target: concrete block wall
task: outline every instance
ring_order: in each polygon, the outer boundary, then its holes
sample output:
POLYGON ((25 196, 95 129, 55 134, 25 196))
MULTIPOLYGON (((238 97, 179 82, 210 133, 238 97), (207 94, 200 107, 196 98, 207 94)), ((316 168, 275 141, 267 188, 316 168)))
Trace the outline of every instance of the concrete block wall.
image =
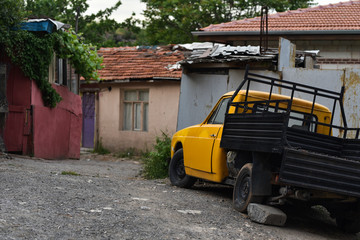
MULTIPOLYGON (((291 42, 295 44, 297 50, 320 50, 320 55, 317 59, 318 66, 319 64, 321 69, 332 69, 355 68, 360 68, 360 41, 356 40, 292 40, 291 42)), ((250 41, 235 41, 233 45, 259 45, 259 41, 252 40, 250 41)), ((268 42, 270 48, 278 48, 280 42, 272 40, 268 42)))

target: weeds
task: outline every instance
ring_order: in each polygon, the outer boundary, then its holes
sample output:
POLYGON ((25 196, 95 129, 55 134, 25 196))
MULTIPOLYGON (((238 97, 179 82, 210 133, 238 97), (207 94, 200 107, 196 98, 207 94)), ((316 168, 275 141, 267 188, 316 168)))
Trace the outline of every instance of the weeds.
POLYGON ((79 176, 81 175, 73 171, 63 171, 62 170, 61 175, 70 175, 75 176, 79 176))
POLYGON ((102 155, 109 154, 110 152, 109 150, 105 148, 102 144, 102 140, 100 139, 96 144, 95 149, 94 147, 93 153, 96 153, 102 155))
POLYGON ((148 152, 148 156, 144 158, 144 174, 145 178, 150 179, 159 179, 164 178, 168 176, 168 160, 170 159, 171 139, 166 133, 162 132, 162 136, 160 137, 156 137, 156 143, 154 146, 154 150, 149 153, 148 152))
POLYGON ((127 149, 114 154, 114 157, 119 158, 132 158, 137 155, 137 152, 135 148, 129 148, 127 149))

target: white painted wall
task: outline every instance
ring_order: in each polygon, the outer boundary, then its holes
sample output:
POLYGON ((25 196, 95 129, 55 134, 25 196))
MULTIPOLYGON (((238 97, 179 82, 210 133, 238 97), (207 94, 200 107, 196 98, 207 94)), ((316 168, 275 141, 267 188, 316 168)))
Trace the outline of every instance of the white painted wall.
POLYGON ((221 96, 228 91, 228 75, 212 74, 186 73, 183 71, 180 94, 179 111, 177 125, 177 130, 179 130, 189 126, 201 123, 206 117, 221 96))
MULTIPOLYGON (((320 50, 320 55, 318 58, 328 58, 343 59, 341 58, 350 59, 360 59, 360 40, 292 40, 291 42, 295 44, 297 50, 320 50)), ((340 70, 346 68, 360 68, 360 64, 321 64, 320 67, 322 69, 335 69, 340 70)), ((245 45, 251 45, 255 46, 259 45, 259 41, 234 41, 234 45, 244 46, 245 45)), ((278 48, 280 42, 272 40, 273 41, 269 41, 269 47, 274 48, 278 48)))
POLYGON ((306 41, 291 41, 296 45, 298 50, 320 50, 321 57, 330 58, 360 58, 360 41, 356 40, 351 41, 349 40, 310 40, 306 41))
MULTIPOLYGON (((244 70, 230 69, 228 75, 221 75, 183 74, 181 89, 177 130, 196 124, 201 123, 206 117, 221 96, 225 93, 236 89, 244 77, 244 70)), ((349 127, 359 127, 360 111, 360 69, 329 70, 294 68, 283 68, 282 73, 278 72, 264 71, 252 71, 252 72, 276 78, 278 78, 282 75, 282 79, 339 92, 344 83, 346 89, 344 99, 344 105, 347 121, 349 127)), ((324 98, 318 97, 317 102, 326 106, 332 111, 333 102, 324 98)), ((333 124, 343 126, 340 116, 340 109, 336 107, 336 112, 333 124)), ((258 84, 252 84, 249 89, 264 91, 269 91, 269 88, 260 87, 258 84)), ((290 92, 284 89, 276 88, 273 93, 279 93, 290 96, 290 92)), ((312 96, 305 94, 297 94, 296 97, 312 101, 312 96)), ((333 134, 336 136, 340 133, 334 129, 333 134)))
MULTIPOLYGON (((180 99, 178 119, 177 130, 180 130, 189 126, 202 123, 222 95, 230 91, 234 91, 244 79, 245 70, 230 69, 228 75, 205 74, 191 73, 187 73, 184 70, 182 77, 180 99)), ((267 71, 255 71, 256 73, 277 78, 279 77, 278 73, 267 71)), ((250 88, 259 90, 268 91, 269 88, 265 89, 263 85, 261 89, 258 84, 253 84, 250 88)))
MULTIPOLYGON (((360 108, 358 105, 360 104, 360 68, 332 69, 316 69, 294 68, 295 50, 297 47, 288 40, 281 38, 280 41, 278 67, 279 71, 275 72, 270 71, 250 70, 250 72, 294 82, 332 91, 340 92, 342 87, 345 86, 345 92, 343 101, 348 127, 359 128, 360 108)), ((188 71, 183 71, 183 75, 181 85, 180 101, 178 119, 177 130, 200 123, 204 120, 218 100, 224 93, 235 90, 244 79, 245 69, 234 69, 233 67, 228 69, 228 74, 221 75, 188 73, 188 71)), ((340 126, 344 126, 344 122, 341 116, 341 111, 338 103, 336 106, 333 124, 340 126)), ((326 106, 332 112, 334 101, 331 99, 317 96, 316 102, 326 106)), ((251 83, 250 89, 269 92, 271 86, 265 86, 261 84, 251 83)), ((294 97, 303 99, 313 101, 313 94, 301 93, 297 92, 294 97)), ((275 93, 291 96, 290 90, 278 87, 272 91, 275 93)), ((335 128, 332 135, 339 136, 340 132, 335 128)), ((217 65, 209 63, 207 66, 210 70, 212 65, 215 67, 217 65)), ((355 132, 349 134, 355 137, 355 132)))

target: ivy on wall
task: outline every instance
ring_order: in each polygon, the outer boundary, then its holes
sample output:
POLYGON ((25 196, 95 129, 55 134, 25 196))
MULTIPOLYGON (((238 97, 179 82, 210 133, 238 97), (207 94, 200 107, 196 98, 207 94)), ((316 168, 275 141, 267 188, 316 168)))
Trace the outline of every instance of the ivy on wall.
POLYGON ((102 68, 102 58, 98 56, 96 50, 89 44, 82 43, 72 29, 65 31, 58 31, 51 34, 36 32, 32 32, 20 30, 1 31, 0 38, 0 43, 13 63, 19 66, 27 77, 34 80, 41 91, 43 100, 45 105, 52 108, 61 101, 60 95, 54 90, 49 82, 48 76, 49 66, 54 53, 60 58, 69 59, 77 74, 81 75, 87 80, 100 80, 97 70, 102 68))
POLYGON ((96 71, 104 67, 101 65, 103 61, 102 57, 99 57, 95 48, 90 44, 84 44, 71 28, 69 31, 68 31, 63 31, 55 35, 57 39, 55 42, 55 51, 58 56, 65 59, 69 59, 72 64, 77 71, 75 72, 79 74, 87 80, 95 80, 100 81, 100 77, 96 71))

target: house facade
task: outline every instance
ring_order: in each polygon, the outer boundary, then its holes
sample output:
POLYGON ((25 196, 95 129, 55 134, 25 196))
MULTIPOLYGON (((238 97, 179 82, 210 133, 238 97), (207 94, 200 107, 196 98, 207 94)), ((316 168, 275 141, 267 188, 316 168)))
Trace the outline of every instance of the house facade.
MULTIPOLYGON (((327 5, 272 14, 268 14, 268 46, 277 48, 279 37, 286 38, 296 45, 297 50, 320 50, 320 55, 317 59, 317 63, 320 69, 339 69, 357 67, 360 63, 360 1, 350 1, 327 5)), ((236 46, 260 45, 260 17, 245 19, 224 23, 211 25, 193 33, 202 41, 207 41, 224 43, 236 46)))
POLYGON ((154 145, 156 136, 161 136, 162 131, 170 136, 176 131, 176 125, 178 109, 180 89, 181 70, 177 63, 185 58, 182 51, 174 50, 169 45, 168 47, 148 48, 127 47, 111 48, 102 48, 97 52, 104 57, 103 63, 105 67, 99 71, 102 81, 98 83, 92 82, 81 82, 81 88, 83 103, 83 127, 82 146, 92 148, 97 143, 101 143, 106 148, 112 151, 120 151, 132 148, 141 151, 150 150, 154 145))
MULTIPOLYGON (((252 53, 250 47, 214 46, 207 50, 203 50, 203 54, 198 54, 199 50, 195 49, 194 54, 182 61, 183 73, 181 84, 180 104, 179 109, 177 130, 185 128, 189 126, 202 123, 222 95, 227 92, 235 90, 240 84, 244 78, 246 64, 249 65, 251 72, 266 76, 312 86, 333 91, 340 92, 342 87, 345 86, 344 99, 344 107, 347 123, 344 123, 339 114, 341 110, 337 105, 335 111, 334 124, 340 126, 345 124, 349 127, 359 128, 360 109, 358 92, 360 91, 360 68, 326 69, 316 69, 310 64, 302 64, 303 67, 296 67, 296 63, 299 59, 305 61, 308 53, 304 52, 305 56, 298 56, 295 50, 296 45, 285 39, 280 39, 279 48, 278 52, 261 54, 252 53)), ((320 97, 315 101, 324 105, 330 109, 333 109, 333 103, 320 97)), ((292 96, 290 92, 280 86, 273 89, 273 93, 277 93, 292 96)), ((263 85, 251 84, 250 89, 261 91, 269 91, 269 89, 263 87, 263 85)), ((312 95, 301 94, 293 96, 306 100, 313 101, 312 95)), ((341 136, 342 132, 334 129, 332 133, 336 136, 341 136)), ((354 138, 356 133, 353 132, 348 135, 354 138)), ((316 54, 310 57, 316 60, 316 54)))
MULTIPOLYGON (((78 94, 79 88, 79 80, 77 76, 66 61, 55 57, 49 68, 49 80, 52 86, 59 94, 63 100, 54 108, 50 108, 44 105, 41 92, 34 80, 30 79, 23 74, 20 67, 12 63, 9 57, 6 56, 5 52, 2 48, 0 51, 0 66, 1 94, 3 102, 6 108, 1 111, 4 116, 1 130, 4 141, 4 151, 27 155, 32 155, 39 158, 51 159, 80 158, 80 147, 82 118, 81 99, 78 94)), ((42 20, 34 24, 45 24, 52 24, 52 21, 42 20)), ((39 28, 35 27, 38 31, 44 31, 39 28)), ((46 34, 51 34, 51 31, 46 34)))

